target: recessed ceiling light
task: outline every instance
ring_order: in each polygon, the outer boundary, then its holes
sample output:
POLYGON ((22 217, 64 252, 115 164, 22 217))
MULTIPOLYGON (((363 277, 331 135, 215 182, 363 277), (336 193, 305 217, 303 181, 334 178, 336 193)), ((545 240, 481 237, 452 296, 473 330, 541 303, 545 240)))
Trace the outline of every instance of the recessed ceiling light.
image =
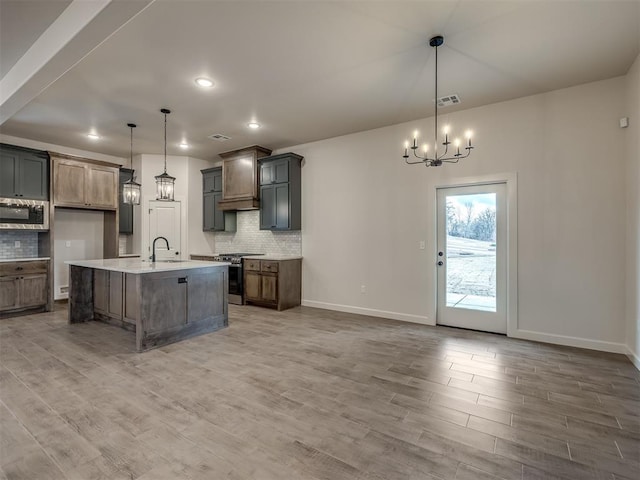
POLYGON ((94 133, 91 133, 87 134, 87 137, 93 140, 97 140, 100 139, 100 136, 94 133))
POLYGON ((207 78, 203 77, 200 77, 195 79, 195 81, 198 86, 204 87, 206 88, 211 87, 215 84, 214 83, 213 81, 207 78))
POLYGON ((179 147, 183 149, 188 149, 190 145, 188 143, 184 142, 183 142, 179 144, 179 147))
POLYGON ((257 129, 261 127, 261 125, 259 123, 255 122, 250 122, 246 125, 251 129, 257 129))

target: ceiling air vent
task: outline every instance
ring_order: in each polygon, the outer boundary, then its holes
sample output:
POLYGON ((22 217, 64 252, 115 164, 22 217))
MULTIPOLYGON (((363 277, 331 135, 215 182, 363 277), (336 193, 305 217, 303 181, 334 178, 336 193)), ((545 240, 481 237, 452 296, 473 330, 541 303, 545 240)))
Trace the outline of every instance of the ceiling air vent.
POLYGON ((210 139, 221 142, 229 140, 231 137, 221 134, 213 134, 207 137, 210 138, 210 139))
POLYGON ((438 101, 438 107, 445 107, 455 105, 457 105, 461 103, 459 96, 456 94, 451 94, 453 95, 444 96, 439 98, 438 101))

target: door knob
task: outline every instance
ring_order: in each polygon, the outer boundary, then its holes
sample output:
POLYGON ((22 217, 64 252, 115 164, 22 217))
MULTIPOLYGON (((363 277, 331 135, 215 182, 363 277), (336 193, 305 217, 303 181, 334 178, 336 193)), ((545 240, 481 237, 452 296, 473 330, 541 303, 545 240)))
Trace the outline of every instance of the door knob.
POLYGON ((438 261, 438 266, 442 266, 443 265, 443 261, 438 261))
POLYGON ((442 251, 439 251, 438 254, 438 256, 442 257, 444 254, 442 251))

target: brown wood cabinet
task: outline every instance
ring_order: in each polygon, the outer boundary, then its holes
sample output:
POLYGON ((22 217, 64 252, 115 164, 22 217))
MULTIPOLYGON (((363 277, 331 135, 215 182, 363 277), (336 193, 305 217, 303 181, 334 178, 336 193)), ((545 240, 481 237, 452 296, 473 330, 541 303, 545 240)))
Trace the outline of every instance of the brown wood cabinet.
POLYGON ((0 264, 0 312, 10 314, 30 309, 45 309, 49 299, 48 260, 35 260, 23 262, 8 262, 0 264))
POLYGON ((222 187, 222 199, 218 203, 218 209, 223 210, 243 210, 259 208, 258 165, 258 159, 271 155, 271 150, 256 145, 254 146, 219 154, 223 159, 222 174, 223 178, 222 187))
POLYGON ((53 202, 57 206, 104 210, 116 210, 118 206, 118 192, 119 172, 118 167, 101 162, 97 163, 57 156, 52 156, 54 173, 53 188, 53 202))
POLYGON ((275 260, 244 259, 244 291, 246 303, 250 303, 275 308, 281 311, 301 304, 301 259, 275 260))

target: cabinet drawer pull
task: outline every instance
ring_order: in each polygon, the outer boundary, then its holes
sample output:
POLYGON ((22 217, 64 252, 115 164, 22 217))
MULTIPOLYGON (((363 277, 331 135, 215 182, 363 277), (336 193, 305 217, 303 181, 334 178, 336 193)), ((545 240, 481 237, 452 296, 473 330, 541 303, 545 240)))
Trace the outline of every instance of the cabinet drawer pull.
POLYGON ((178 279, 178 283, 180 284, 184 284, 188 283, 187 281, 187 277, 179 277, 178 279))
POLYGON ((22 271, 24 268, 20 266, 15 268, 17 269, 15 270, 19 271, 22 271))

